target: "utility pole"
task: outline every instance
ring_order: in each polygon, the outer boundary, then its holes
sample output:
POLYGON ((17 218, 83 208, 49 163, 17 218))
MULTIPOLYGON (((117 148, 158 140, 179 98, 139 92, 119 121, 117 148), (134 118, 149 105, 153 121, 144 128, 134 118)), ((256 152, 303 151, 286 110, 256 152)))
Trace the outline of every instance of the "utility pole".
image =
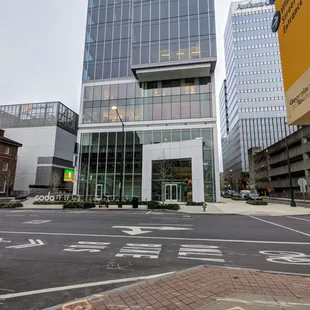
POLYGON ((124 139, 125 138, 124 131, 124 124, 116 106, 113 106, 112 109, 115 110, 122 125, 122 135, 121 154, 121 158, 120 173, 119 192, 119 201, 118 208, 122 208, 122 200, 123 182, 123 177, 124 159, 124 148, 125 144, 124 139))
POLYGON ((290 190, 290 194, 291 198, 290 205, 292 207, 296 207, 296 203, 294 199, 294 191, 292 183, 292 179, 290 163, 289 151, 288 142, 287 129, 286 127, 287 123, 284 123, 285 132, 286 148, 286 154, 287 160, 288 172, 289 178, 290 190))

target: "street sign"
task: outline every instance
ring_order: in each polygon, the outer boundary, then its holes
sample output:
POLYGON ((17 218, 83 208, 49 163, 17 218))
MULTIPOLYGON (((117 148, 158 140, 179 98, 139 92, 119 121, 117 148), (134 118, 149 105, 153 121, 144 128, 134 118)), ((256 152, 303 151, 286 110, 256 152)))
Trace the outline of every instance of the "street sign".
POLYGON ((152 232, 150 231, 152 230, 170 231, 185 230, 193 230, 192 228, 176 227, 168 227, 164 226, 156 227, 150 227, 132 226, 114 226, 111 228, 129 229, 127 230, 123 230, 121 231, 130 235, 138 235, 148 233, 152 232), (146 229, 147 230, 142 230, 142 229, 146 229))
POLYGON ((300 186, 300 190, 302 193, 306 193, 306 190, 307 180, 303 178, 299 178, 298 181, 298 185, 300 186))

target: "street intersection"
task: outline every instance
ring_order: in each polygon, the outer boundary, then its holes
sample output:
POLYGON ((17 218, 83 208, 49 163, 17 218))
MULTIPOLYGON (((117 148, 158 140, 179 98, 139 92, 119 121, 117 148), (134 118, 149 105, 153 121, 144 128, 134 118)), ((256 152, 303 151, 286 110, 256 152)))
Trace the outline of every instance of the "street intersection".
POLYGON ((125 285, 139 277, 154 277, 158 275, 181 270, 198 265, 240 267, 279 272, 309 274, 310 256, 310 216, 273 216, 211 215, 185 215, 181 213, 113 211, 72 211, 0 210, 0 306, 4 309, 42 309, 71 300, 125 285))

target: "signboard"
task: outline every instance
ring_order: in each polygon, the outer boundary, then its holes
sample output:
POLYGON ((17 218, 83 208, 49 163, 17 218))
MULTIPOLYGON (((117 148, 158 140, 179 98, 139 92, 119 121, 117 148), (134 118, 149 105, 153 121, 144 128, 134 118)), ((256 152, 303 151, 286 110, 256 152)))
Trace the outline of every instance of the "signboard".
POLYGON ((298 184, 300 187, 300 192, 305 193, 306 193, 306 187, 307 183, 306 179, 302 178, 299 178, 298 180, 298 184))
POLYGON ((72 169, 64 169, 64 182, 74 182, 74 170, 72 169))
POLYGON ((300 0, 275 0, 276 12, 271 27, 273 32, 278 31, 282 68, 284 88, 286 101, 287 115, 289 125, 310 125, 310 39, 309 41, 310 33, 310 1, 300 0))

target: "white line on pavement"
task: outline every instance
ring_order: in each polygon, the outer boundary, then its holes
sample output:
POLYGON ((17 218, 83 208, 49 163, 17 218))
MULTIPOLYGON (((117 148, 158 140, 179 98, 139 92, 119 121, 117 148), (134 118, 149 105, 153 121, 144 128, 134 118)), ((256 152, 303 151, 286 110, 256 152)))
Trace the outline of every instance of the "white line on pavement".
POLYGON ((98 286, 111 284, 128 282, 132 282, 140 280, 145 280, 154 279, 163 276, 175 273, 173 272, 169 272, 167 273, 157 274, 153 275, 137 277, 128 278, 112 280, 103 281, 72 285, 42 289, 24 292, 1 295, 0 296, 0 300, 3 299, 9 299, 13 298, 26 296, 40 294, 44 293, 48 293, 66 290, 78 289, 81 288, 98 286))
POLYGON ((146 223, 138 223, 138 225, 145 225, 160 226, 164 226, 162 225, 171 226, 193 226, 193 224, 170 224, 166 223, 162 224, 164 223, 160 224, 146 223))
POLYGON ((170 240, 201 241, 212 242, 243 243, 266 244, 278 244, 299 245, 310 245, 310 242, 280 241, 256 240, 220 239, 215 239, 193 238, 172 237, 140 236, 114 235, 87 234, 71 233, 67 233, 45 232, 27 232, 23 231, 19 232, 15 231, 0 231, 0 234, 11 234, 34 235, 39 235, 62 236, 74 236, 74 237, 78 236, 106 238, 120 238, 125 239, 123 238, 137 239, 170 240))
POLYGON ((149 211, 145 214, 149 214, 153 211, 149 211))
POLYGON ((291 216, 287 216, 285 217, 291 218, 297 220, 305 221, 310 222, 310 220, 305 219, 291 216))
POLYGON ((306 236, 310 237, 310 234, 308 234, 304 232, 285 226, 272 222, 264 220, 260 218, 253 216, 248 216, 250 217, 257 220, 273 225, 279 227, 295 232, 306 236))

